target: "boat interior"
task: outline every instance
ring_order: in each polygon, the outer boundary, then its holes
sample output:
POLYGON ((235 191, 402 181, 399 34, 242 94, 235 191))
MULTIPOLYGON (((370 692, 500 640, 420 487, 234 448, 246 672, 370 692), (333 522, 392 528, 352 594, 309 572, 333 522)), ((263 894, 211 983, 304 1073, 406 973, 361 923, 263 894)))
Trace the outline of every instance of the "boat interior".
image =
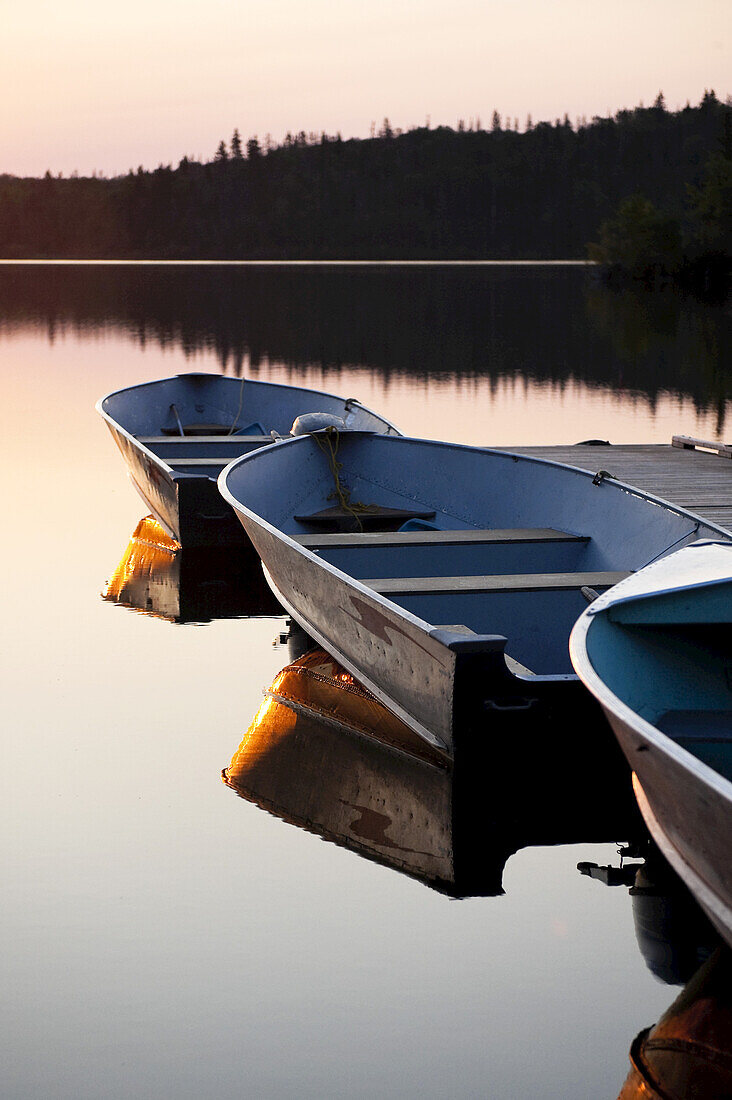
MULTIPOLYGON (((310 410, 343 418, 345 405, 340 397, 284 385, 205 374, 187 374, 134 387, 109 395, 102 403, 102 410, 145 447, 173 469, 216 477, 224 466, 240 455, 269 444, 276 438, 288 435, 295 419, 310 410)), ((356 406, 359 421, 371 422, 382 430, 384 422, 362 406, 356 406)))
POLYGON ((296 541, 344 572, 434 626, 449 624, 464 631, 502 633, 504 625, 510 641, 510 656, 521 664, 525 673, 570 672, 565 640, 587 601, 582 588, 599 592, 626 576, 628 572, 585 569, 582 562, 590 539, 550 528, 456 529, 438 528, 434 522, 407 520, 399 530, 295 535, 296 541), (555 643, 558 625, 561 641, 555 643))
POLYGON ((729 641, 732 622, 732 585, 717 585, 697 591, 696 600, 683 590, 658 597, 618 605, 596 617, 588 634, 588 655, 594 667, 611 691, 645 720, 724 777, 732 782, 732 648, 729 641), (706 607, 713 603, 717 621, 708 621, 706 607))
POLYGON ((340 439, 337 457, 328 454, 328 443, 313 437, 268 452, 268 462, 255 464, 260 478, 247 477, 247 461, 235 469, 229 483, 233 494, 308 550, 436 628, 446 624, 477 633, 506 634, 508 655, 526 670, 542 676, 572 674, 567 645, 572 626, 590 599, 673 545, 696 537, 699 525, 689 517, 666 511, 638 496, 594 485, 588 475, 549 463, 536 463, 506 454, 423 441, 364 436, 340 439), (295 490, 287 486, 287 467, 293 470, 295 490))

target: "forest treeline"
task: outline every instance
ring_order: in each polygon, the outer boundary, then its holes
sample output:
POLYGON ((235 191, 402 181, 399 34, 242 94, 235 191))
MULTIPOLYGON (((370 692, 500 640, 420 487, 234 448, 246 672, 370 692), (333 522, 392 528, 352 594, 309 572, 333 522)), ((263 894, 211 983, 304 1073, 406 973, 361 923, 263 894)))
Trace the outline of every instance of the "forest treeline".
POLYGON ((184 157, 177 167, 165 166, 109 179, 47 176, 39 179, 0 175, 0 258, 296 259, 477 258, 511 259, 585 258, 587 244, 626 199, 638 194, 690 236, 699 210, 692 198, 702 188, 710 159, 729 156, 724 143, 732 107, 708 91, 698 106, 668 112, 660 94, 655 104, 572 125, 568 119, 513 129, 494 114, 490 130, 476 125, 393 131, 387 120, 373 137, 363 140, 311 134, 289 135, 279 146, 253 138, 244 143, 236 131, 207 164, 184 157))

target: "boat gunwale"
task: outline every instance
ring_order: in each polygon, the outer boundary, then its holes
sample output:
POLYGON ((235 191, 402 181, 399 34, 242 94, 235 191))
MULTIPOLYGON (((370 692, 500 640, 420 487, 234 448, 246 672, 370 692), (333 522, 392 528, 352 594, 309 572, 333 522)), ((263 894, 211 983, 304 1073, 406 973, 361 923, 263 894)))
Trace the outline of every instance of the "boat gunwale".
MULTIPOLYGON (((396 430, 393 436, 387 433, 376 433, 361 429, 350 429, 347 435, 375 435, 380 438, 393 438, 438 447, 492 455, 514 461, 558 468, 593 480, 599 475, 585 468, 556 460, 512 451, 502 448, 460 443, 426 437, 405 435, 396 430)), ((732 543, 732 531, 692 511, 647 491, 632 485, 610 475, 603 475, 602 482, 682 517, 716 532, 723 536, 723 541, 732 543)), ((235 457, 221 472, 218 477, 220 491, 226 496, 224 489, 225 479, 235 466, 255 457, 258 450, 235 457)), ((283 437, 275 441, 278 445, 294 443, 318 432, 312 432, 298 437, 283 437)), ((670 552, 672 545, 659 552, 641 568, 645 568, 658 558, 670 552)), ((233 505, 234 498, 225 497, 233 505)), ((279 533, 289 538, 283 531, 279 533)))

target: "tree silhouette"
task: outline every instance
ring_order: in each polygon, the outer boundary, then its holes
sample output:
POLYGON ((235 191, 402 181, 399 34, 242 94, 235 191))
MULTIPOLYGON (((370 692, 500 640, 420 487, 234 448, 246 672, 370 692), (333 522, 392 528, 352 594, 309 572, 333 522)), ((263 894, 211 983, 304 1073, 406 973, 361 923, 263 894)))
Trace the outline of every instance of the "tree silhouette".
POLYGON ((723 149, 712 155, 706 163, 703 180, 699 187, 689 187, 692 217, 698 242, 704 248, 732 257, 732 159, 723 149))
POLYGON ((649 200, 640 195, 634 195, 624 201, 613 218, 609 219, 601 226, 599 243, 589 245, 590 256, 598 262, 610 265, 616 264, 627 270, 631 277, 650 281, 662 275, 672 275, 678 270, 681 260, 681 237, 679 224, 677 220, 661 213, 649 200))
POLYGON ((116 178, 22 179, 0 174, 0 257, 26 257, 368 259, 581 258, 590 239, 602 243, 599 230, 632 195, 643 195, 661 217, 673 219, 682 229, 684 249, 729 248, 729 154, 724 143, 725 125, 732 126, 732 109, 708 91, 700 105, 675 112, 652 107, 618 111, 614 117, 596 117, 573 128, 569 121, 527 123, 522 133, 494 111, 490 127, 416 126, 402 133, 386 119, 374 140, 344 139, 339 135, 290 133, 278 145, 267 138, 263 152, 256 135, 246 142, 246 157, 237 155, 236 129, 229 145, 222 141, 208 163, 184 156, 177 168, 163 167, 116 178))

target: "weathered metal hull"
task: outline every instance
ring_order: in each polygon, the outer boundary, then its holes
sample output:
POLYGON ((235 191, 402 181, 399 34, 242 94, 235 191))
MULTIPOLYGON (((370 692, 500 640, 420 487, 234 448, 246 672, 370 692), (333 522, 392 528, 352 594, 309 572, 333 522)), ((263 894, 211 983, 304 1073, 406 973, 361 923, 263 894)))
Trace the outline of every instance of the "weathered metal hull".
POLYGON ((639 807, 651 835, 664 856, 689 888, 714 925, 731 947, 732 941, 732 799, 713 787, 702 774, 676 753, 672 744, 665 746, 656 738, 649 739, 637 724, 625 721, 608 707, 605 712, 633 772, 633 785, 639 807))
POLYGON ((382 703, 432 745, 447 752, 455 748, 456 726, 470 724, 470 681, 484 686, 484 676, 490 673, 497 688, 500 681, 504 694, 513 696, 513 705, 521 705, 503 657, 505 637, 467 639, 434 630, 344 576, 325 572, 316 561, 306 558, 292 546, 239 512, 238 517, 265 565, 265 574, 278 600, 305 630, 366 686, 382 703), (457 712, 456 701, 461 703, 461 713, 457 712))
POLYGON ((567 710, 575 723, 578 710, 586 717, 580 726, 605 726, 601 710, 572 675, 543 681, 527 681, 509 671, 504 655, 506 639, 501 636, 463 636, 422 623, 347 578, 335 577, 273 535, 237 513, 265 567, 265 574, 279 603, 329 652, 395 714, 427 742, 449 756, 454 756, 462 742, 468 744, 525 715, 537 733, 567 710))
POLYGON ((245 547, 249 544, 240 525, 217 491, 216 478, 171 470, 166 464, 108 421, 108 427, 123 456, 133 485, 149 510, 162 528, 184 548, 197 548, 227 546, 245 547))

